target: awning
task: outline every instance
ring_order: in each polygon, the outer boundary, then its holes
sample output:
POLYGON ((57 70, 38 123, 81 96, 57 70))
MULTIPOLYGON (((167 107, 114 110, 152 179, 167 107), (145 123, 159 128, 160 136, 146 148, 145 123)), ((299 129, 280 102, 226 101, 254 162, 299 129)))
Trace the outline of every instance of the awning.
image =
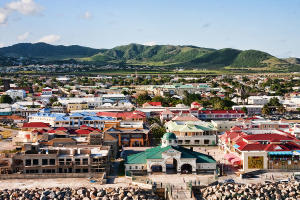
POLYGON ((293 154, 293 152, 291 151, 275 151, 271 152, 268 152, 268 155, 273 156, 277 156, 275 155, 279 156, 283 156, 281 155, 288 156, 292 156, 293 154))

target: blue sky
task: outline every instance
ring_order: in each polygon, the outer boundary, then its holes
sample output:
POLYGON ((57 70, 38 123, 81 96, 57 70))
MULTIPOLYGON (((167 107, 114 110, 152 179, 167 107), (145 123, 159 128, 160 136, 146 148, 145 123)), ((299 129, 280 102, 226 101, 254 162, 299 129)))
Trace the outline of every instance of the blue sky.
POLYGON ((74 0, 0 0, 0 46, 6 46, 21 42, 35 42, 42 41, 54 44, 70 45, 75 44, 98 48, 109 48, 130 43, 155 44, 192 45, 219 49, 221 48, 254 49, 265 51, 280 57, 300 57, 300 0, 183 0, 74 0))

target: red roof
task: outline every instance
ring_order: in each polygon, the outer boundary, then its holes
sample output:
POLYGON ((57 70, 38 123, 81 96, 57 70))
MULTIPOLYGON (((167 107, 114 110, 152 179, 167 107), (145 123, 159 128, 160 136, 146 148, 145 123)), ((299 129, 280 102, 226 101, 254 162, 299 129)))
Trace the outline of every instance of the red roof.
POLYGON ((287 145, 281 144, 265 144, 255 143, 249 144, 243 141, 235 144, 239 146, 238 149, 242 151, 290 151, 291 149, 286 146, 287 145))
POLYGON ((240 110, 199 110, 198 113, 201 114, 227 114, 225 113, 231 114, 244 113, 242 114, 246 113, 240 110))
POLYGON ((292 138, 294 137, 278 134, 255 134, 251 135, 248 135, 244 137, 244 139, 252 141, 254 140, 255 141, 269 141, 273 140, 282 141, 292 141, 296 139, 297 138, 292 138))
POLYGON ((237 132, 242 131, 242 129, 240 127, 236 126, 233 127, 229 130, 237 132))
POLYGON ((116 118, 131 119, 131 118, 134 119, 142 119, 146 118, 146 116, 144 112, 138 111, 135 111, 131 112, 99 112, 98 111, 97 116, 110 117, 116 118))
POLYGON ((148 104, 150 104, 152 106, 162 106, 161 102, 148 102, 148 104))
POLYGON ((84 129, 82 128, 86 129, 89 127, 86 125, 82 125, 81 124, 80 129, 84 129))
POLYGON ((191 105, 199 105, 200 107, 201 104, 197 102, 192 102, 191 105))
POLYGON ((64 131, 66 131, 68 130, 64 127, 60 127, 54 130, 64 131))
POLYGON ((24 123, 23 125, 23 128, 49 128, 49 124, 48 123, 38 122, 32 122, 28 123, 24 123))
POLYGON ((92 131, 85 129, 79 129, 75 131, 77 134, 86 135, 90 133, 92 131))

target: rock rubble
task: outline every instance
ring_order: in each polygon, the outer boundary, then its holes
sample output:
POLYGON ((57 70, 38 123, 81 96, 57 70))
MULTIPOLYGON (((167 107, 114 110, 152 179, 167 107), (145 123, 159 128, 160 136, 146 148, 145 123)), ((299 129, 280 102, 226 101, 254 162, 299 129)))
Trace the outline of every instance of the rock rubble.
POLYGON ((292 182, 290 183, 280 183, 258 184, 249 184, 245 185, 241 184, 222 184, 224 185, 219 184, 214 186, 211 186, 201 189, 201 193, 202 199, 213 200, 246 200, 250 199, 259 200, 300 200, 300 182, 292 182))
POLYGON ((141 188, 137 187, 119 188, 104 188, 100 189, 94 188, 83 188, 85 187, 75 189, 73 188, 61 188, 57 187, 55 188, 41 189, 35 188, 37 189, 6 189, 0 190, 0 200, 44 200, 88 200, 94 200, 92 199, 99 200, 158 200, 159 198, 149 190, 145 190, 141 188))

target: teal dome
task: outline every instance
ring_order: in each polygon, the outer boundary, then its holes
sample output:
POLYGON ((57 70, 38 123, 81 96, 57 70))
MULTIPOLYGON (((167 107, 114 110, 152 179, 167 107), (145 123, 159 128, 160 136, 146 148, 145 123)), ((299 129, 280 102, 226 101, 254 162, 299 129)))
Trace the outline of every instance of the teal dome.
POLYGON ((164 140, 170 140, 175 139, 176 141, 177 138, 175 134, 170 132, 168 132, 164 134, 163 137, 164 140))

